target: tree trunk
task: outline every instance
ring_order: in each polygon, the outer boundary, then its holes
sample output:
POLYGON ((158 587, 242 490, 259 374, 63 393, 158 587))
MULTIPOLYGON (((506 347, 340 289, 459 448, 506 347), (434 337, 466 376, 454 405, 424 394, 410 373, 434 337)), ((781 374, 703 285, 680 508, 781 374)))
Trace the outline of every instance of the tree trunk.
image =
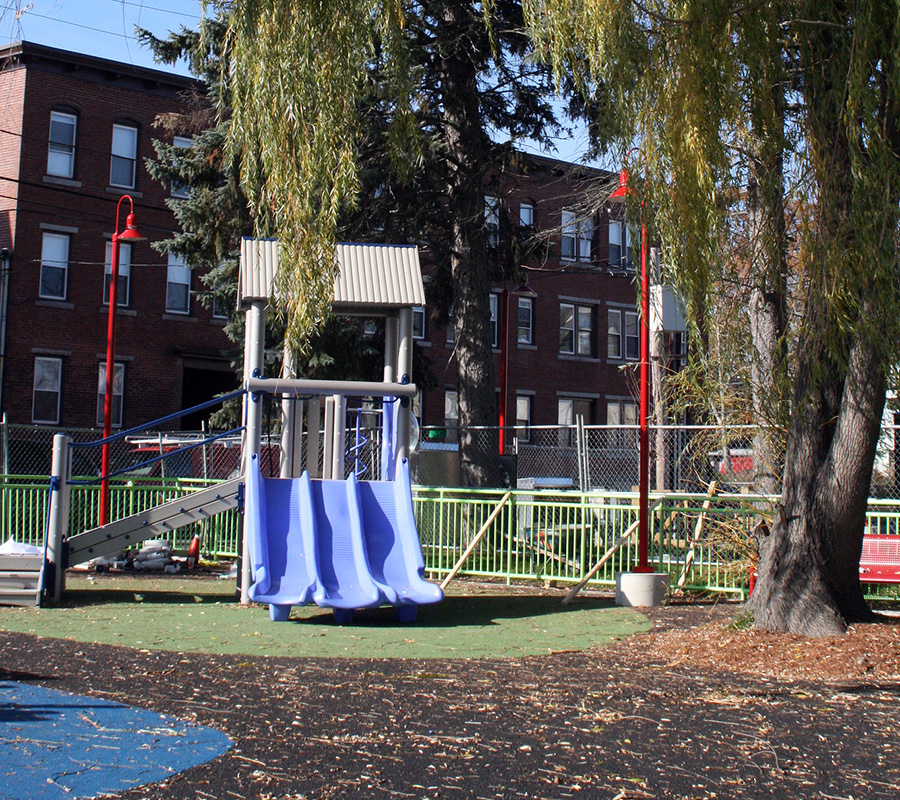
POLYGON ((438 64, 442 89, 444 137, 450 169, 447 189, 451 231, 451 259, 460 434, 459 447, 461 480, 465 486, 499 485, 500 474, 496 433, 472 430, 473 426, 496 426, 495 386, 490 329, 490 274, 488 266, 484 209, 485 186, 489 143, 483 128, 478 94, 478 69, 466 47, 469 37, 469 27, 473 22, 470 3, 456 1, 443 4, 443 23, 448 29, 441 37, 448 43, 438 64))
MULTIPOLYGON (((851 349, 845 378, 827 380, 812 398, 794 409, 788 443, 781 505, 770 534, 760 539, 759 579, 749 602, 757 627, 814 636, 842 634, 849 623, 872 619, 863 596, 858 572, 874 458, 885 399, 885 381, 876 349, 870 342, 857 338, 851 349)), ((798 396, 810 386, 811 358, 798 376, 798 396)))

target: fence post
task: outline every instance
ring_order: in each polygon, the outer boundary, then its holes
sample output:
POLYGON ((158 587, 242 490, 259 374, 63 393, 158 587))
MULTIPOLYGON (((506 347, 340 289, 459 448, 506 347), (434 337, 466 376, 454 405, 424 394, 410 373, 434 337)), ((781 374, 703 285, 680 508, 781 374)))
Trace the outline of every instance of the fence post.
POLYGON ((2 418, 0 422, 0 426, 2 426, 2 442, 0 442, 0 446, 2 446, 3 456, 3 478, 4 482, 8 482, 9 470, 9 428, 7 414, 3 411, 2 418))
POLYGON ((64 588, 65 569, 64 558, 64 541, 68 526, 69 498, 69 445, 70 439, 66 434, 58 433, 53 436, 53 448, 49 500, 48 523, 45 538, 45 590, 51 602, 58 603, 64 588), (49 575, 49 586, 46 582, 49 575))

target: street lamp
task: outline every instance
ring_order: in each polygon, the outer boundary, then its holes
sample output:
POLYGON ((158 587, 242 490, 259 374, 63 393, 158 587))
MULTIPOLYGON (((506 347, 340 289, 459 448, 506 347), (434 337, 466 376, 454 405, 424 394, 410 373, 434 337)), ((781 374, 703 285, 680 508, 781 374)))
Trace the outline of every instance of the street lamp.
POLYGON ((536 293, 528 284, 526 275, 526 282, 516 287, 510 292, 505 285, 501 297, 501 320, 500 333, 501 349, 500 372, 500 385, 501 393, 499 415, 499 455, 505 455, 505 439, 506 413, 508 406, 509 317, 509 308, 510 296, 517 298, 528 298, 533 299, 537 297, 536 293))
MULTIPOLYGON (((648 241, 643 197, 640 201, 641 217, 641 301, 640 326, 640 417, 639 440, 639 515, 638 538, 638 564, 634 571, 640 573, 650 573, 649 558, 649 432, 648 424, 649 412, 649 366, 650 360, 649 301, 650 293, 648 263, 648 241)), ((609 196, 611 201, 624 201, 626 197, 635 193, 628 183, 628 174, 627 167, 628 157, 635 148, 626 153, 625 166, 620 172, 618 188, 609 196)))
MULTIPOLYGON (((111 268, 111 279, 108 299, 109 303, 104 408, 104 420, 103 439, 107 440, 111 434, 114 367, 115 363, 115 341, 117 306, 117 289, 119 273, 119 242, 133 243, 147 239, 137 230, 132 197, 124 194, 117 203, 116 212, 115 231, 112 237, 111 268), (125 229, 119 234, 119 220, 122 201, 128 199, 130 210, 126 218, 125 229)), ((105 526, 109 521, 109 486, 108 482, 109 464, 109 442, 105 440, 102 449, 100 524, 105 526)))

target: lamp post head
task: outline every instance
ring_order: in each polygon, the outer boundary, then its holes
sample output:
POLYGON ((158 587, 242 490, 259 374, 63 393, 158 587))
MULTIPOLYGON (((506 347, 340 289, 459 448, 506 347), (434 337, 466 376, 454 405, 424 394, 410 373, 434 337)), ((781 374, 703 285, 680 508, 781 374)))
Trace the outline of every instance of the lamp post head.
POLYGON ((629 195, 633 194, 634 190, 629 187, 628 183, 629 175, 627 169, 623 168, 619 174, 618 186, 608 198, 612 201, 623 201, 629 195))
POLYGON ((126 219, 125 229, 121 234, 117 234, 117 239, 131 242, 146 241, 146 237, 141 234, 137 228, 134 213, 129 213, 126 219))
POLYGON ((537 294, 533 288, 529 285, 526 276, 526 282, 515 287, 510 293, 512 296, 517 297, 529 298, 533 299, 537 297, 537 294))

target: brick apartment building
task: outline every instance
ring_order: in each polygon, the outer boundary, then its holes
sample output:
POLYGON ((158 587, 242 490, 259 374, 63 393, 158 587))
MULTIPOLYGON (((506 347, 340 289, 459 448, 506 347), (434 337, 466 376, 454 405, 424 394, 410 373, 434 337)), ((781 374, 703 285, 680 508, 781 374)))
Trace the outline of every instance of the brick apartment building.
MULTIPOLYGON (((137 226, 148 241, 121 247, 117 325, 114 421, 117 427, 132 427, 237 387, 225 354, 231 346, 223 331, 224 319, 215 317, 192 294, 203 290, 198 278, 174 258, 158 255, 149 242, 168 238, 175 224, 165 201, 184 189, 158 185, 147 173, 143 159, 155 156, 150 141, 165 134, 152 126, 158 114, 182 108, 182 96, 194 81, 167 72, 141 68, 28 43, 18 43, 0 49, 0 90, 3 112, 0 127, 0 248, 4 248, 0 281, 0 407, 10 422, 70 427, 94 427, 102 424, 111 244, 118 200, 126 194, 133 198, 137 226)), ((184 428, 199 428, 199 419, 183 421, 184 428)), ((128 204, 125 200, 118 230, 123 230, 128 204)))
MULTIPOLYGON (((0 49, 0 83, 4 112, 0 132, 0 248, 4 248, 0 286, 0 407, 10 422, 66 427, 93 427, 102 424, 110 251, 117 202, 124 193, 133 197, 138 228, 150 241, 168 238, 175 221, 165 202, 184 188, 161 186, 149 177, 143 160, 154 155, 150 141, 164 134, 152 125, 158 114, 183 108, 182 94, 194 85, 192 79, 23 42, 0 49)), ((498 177, 495 194, 485 198, 485 220, 493 246, 519 227, 540 234, 545 244, 524 263, 529 296, 516 296, 513 285, 494 287, 491 300, 495 371, 500 399, 502 308, 506 299, 507 425, 571 424, 579 414, 586 423, 635 424, 637 415, 635 362, 638 358, 638 323, 633 263, 621 208, 585 210, 609 174, 542 157, 523 155, 518 168, 498 177)), ((237 387, 225 354, 231 346, 223 332, 224 321, 199 303, 193 293, 203 291, 197 275, 142 242, 122 249, 116 353, 115 424, 130 428, 237 387)), ((421 397, 420 417, 424 425, 453 427, 457 412, 452 330, 432 323, 428 309, 417 309, 414 331, 440 387, 421 397)), ((185 429, 199 429, 200 416, 182 422, 185 429)))
MULTIPOLYGON (((517 293, 518 285, 495 286, 490 301, 498 407, 503 403, 500 385, 501 361, 506 354, 506 425, 572 425, 578 415, 588 424, 636 424, 638 413, 636 362, 639 357, 639 336, 634 265, 622 208, 597 208, 597 199, 614 175, 542 157, 523 155, 518 169, 500 177, 495 195, 485 198, 485 217, 489 237, 495 245, 516 226, 525 228, 541 237, 544 245, 523 264, 529 293, 517 293), (508 314, 504 342, 503 305, 506 301, 508 314)), ((457 416, 453 329, 432 325, 425 309, 417 313, 416 333, 442 388, 422 397, 422 417, 425 425, 454 427, 457 416)), ((670 346, 680 353, 682 338, 669 336, 670 346)))

